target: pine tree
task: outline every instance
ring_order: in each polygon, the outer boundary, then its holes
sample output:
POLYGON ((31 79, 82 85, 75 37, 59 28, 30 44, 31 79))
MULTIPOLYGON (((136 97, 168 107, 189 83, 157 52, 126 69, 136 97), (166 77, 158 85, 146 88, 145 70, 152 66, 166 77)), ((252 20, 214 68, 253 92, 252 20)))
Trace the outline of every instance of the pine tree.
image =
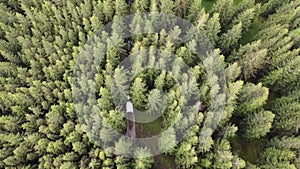
POLYGON ((104 16, 104 19, 106 23, 110 21, 112 21, 115 10, 114 7, 114 2, 111 0, 104 0, 103 3, 103 8, 102 8, 104 16))
POLYGON ((190 3, 189 7, 188 12, 189 13, 187 17, 188 20, 193 23, 194 22, 200 17, 202 17, 201 14, 201 13, 205 13, 204 10, 204 8, 202 6, 202 0, 196 1, 198 0, 192 0, 190 3))
POLYGON ((155 115, 160 114, 162 113, 162 109, 163 110, 166 103, 166 99, 162 92, 159 91, 161 90, 155 89, 153 90, 151 90, 149 94, 148 101, 149 99, 149 104, 150 108, 147 111, 147 113, 155 115))
POLYGON ((227 53, 236 46, 238 42, 241 37, 242 33, 242 26, 243 26, 242 22, 240 22, 232 26, 232 28, 230 29, 220 37, 220 40, 219 45, 223 52, 227 53))
POLYGON ((123 16, 127 15, 128 10, 128 6, 125 0, 116 0, 114 4, 115 4, 115 16, 119 17, 123 17, 123 16))
POLYGON ((181 168, 192 168, 197 163, 198 159, 197 155, 196 154, 195 147, 194 147, 190 144, 186 142, 182 142, 179 147, 176 151, 176 162, 180 167, 181 168))
POLYGON ((237 79, 240 75, 241 71, 241 69, 237 62, 232 63, 234 64, 228 65, 228 66, 225 70, 226 79, 228 82, 232 82, 237 79))
POLYGON ((172 152, 176 145, 176 137, 175 132, 173 128, 168 128, 168 129, 162 132, 159 138, 158 143, 160 150, 164 152, 168 153, 172 152))
POLYGON ((131 140, 130 140, 125 137, 122 137, 116 142, 115 147, 115 153, 118 155, 122 155, 120 156, 125 155, 123 156, 128 155, 132 152, 132 145, 133 147, 131 140))
POLYGON ((298 5, 299 7, 299 2, 297 1, 290 1, 290 3, 287 3, 280 5, 274 14, 268 16, 268 19, 264 25, 264 27, 268 27, 275 24, 280 24, 285 25, 283 24, 289 25, 290 30, 296 28, 297 23, 299 20, 297 16, 299 14, 299 10, 298 5))
POLYGON ((131 166, 130 159, 127 158, 123 156, 117 156, 116 159, 115 164, 116 162, 116 167, 122 169, 127 169, 131 168, 131 166))
POLYGON ((198 152, 203 153, 208 152, 211 148, 213 144, 213 140, 211 136, 212 134, 212 129, 210 128, 203 128, 200 133, 199 136, 199 143, 198 152))
POLYGON ((182 100, 183 99, 181 95, 180 94, 179 89, 175 90, 171 90, 167 95, 166 102, 167 102, 167 106, 165 110, 164 109, 162 114, 163 120, 163 124, 164 128, 167 128, 172 126, 178 122, 181 116, 181 112, 182 100), (178 99, 178 100, 176 99, 177 97, 178 99))
POLYGON ((215 144, 214 147, 214 161, 213 168, 218 168, 222 169, 229 168, 227 169, 232 168, 232 162, 233 156, 230 150, 230 145, 228 141, 226 140, 221 140, 215 144))
POLYGON ((112 106, 112 97, 110 92, 111 91, 106 88, 101 87, 100 90, 100 96, 102 96, 98 99, 98 103, 101 109, 106 110, 110 110, 112 106))
POLYGON ((271 145, 269 146, 275 147, 281 149, 293 149, 298 150, 300 147, 300 139, 299 135, 298 137, 290 137, 284 136, 280 138, 278 137, 276 137, 271 140, 269 144, 271 145))
POLYGON ((129 79, 127 70, 122 67, 117 67, 114 72, 113 79, 114 79, 113 82, 114 82, 112 88, 111 86, 113 93, 113 97, 112 95, 115 104, 117 104, 114 106, 120 106, 127 101, 127 95, 130 93, 127 93, 129 89, 129 79))
POLYGON ((223 0, 219 1, 216 1, 213 6, 211 10, 210 9, 210 14, 219 13, 220 15, 220 23, 222 26, 223 27, 221 28, 226 27, 231 20, 233 15, 234 10, 233 9, 233 0, 223 0))
POLYGON ((169 0, 161 0, 160 3, 160 11, 161 13, 172 14, 170 15, 175 14, 174 10, 175 6, 173 1, 169 0))
POLYGON ((244 125, 244 136, 249 139, 258 138, 264 137, 270 130, 272 126, 272 122, 273 122, 275 116, 272 112, 268 111, 260 110, 262 111, 256 112, 254 113, 246 116, 244 121, 246 121, 241 125, 244 125))
POLYGON ((105 144, 103 145, 110 145, 111 142, 116 141, 114 140, 118 138, 116 138, 118 133, 113 129, 110 127, 102 127, 100 131, 100 137, 101 141, 105 144))
POLYGON ((291 164, 292 159, 294 159, 295 155, 292 151, 286 150, 282 150, 271 147, 265 150, 263 154, 264 163, 265 164, 260 167, 264 169, 281 168, 292 169, 296 169, 295 165, 293 164, 291 164))
POLYGON ((141 78, 137 77, 134 81, 131 88, 130 92, 132 96, 131 98, 132 102, 136 108, 141 109, 145 109, 147 106, 148 101, 147 100, 146 90, 147 90, 145 82, 141 78))
POLYGON ((264 16, 265 17, 266 17, 271 14, 275 13, 276 9, 282 5, 283 3, 282 1, 278 0, 271 0, 263 4, 260 10, 260 15, 264 16))
POLYGON ((222 115, 221 120, 219 123, 219 126, 224 124, 228 121, 229 121, 232 116, 233 111, 234 112, 236 105, 238 97, 239 94, 243 86, 243 81, 235 81, 237 82, 232 82, 228 84, 227 94, 226 92, 227 97, 225 109, 222 115))
POLYGON ((208 20, 204 27, 204 31, 206 35, 210 40, 213 45, 215 45, 217 42, 219 38, 218 35, 221 32, 220 17, 219 13, 214 13, 208 20))
POLYGON ((143 148, 139 147, 135 150, 134 154, 136 158, 137 157, 136 159, 135 157, 134 164, 134 168, 137 169, 147 169, 151 168, 154 162, 154 160, 150 151, 148 148, 143 148))
POLYGON ((182 17, 186 15, 188 12, 188 7, 190 6, 189 2, 190 3, 189 1, 181 0, 175 0, 174 4, 174 8, 176 16, 182 17))
POLYGON ((47 147, 47 152, 52 154, 57 155, 63 152, 64 152, 65 148, 63 143, 62 140, 59 140, 52 142, 53 141, 49 142, 49 143, 47 147))
POLYGON ((232 60, 232 59, 236 59, 240 60, 238 62, 241 67, 242 71, 243 78, 246 80, 252 77, 256 77, 255 76, 259 70, 263 69, 266 64, 267 60, 267 49, 262 48, 261 45, 261 41, 259 40, 254 42, 253 42, 240 47, 238 51, 238 52, 232 54, 229 59, 232 60))
POLYGON ((299 59, 296 59, 292 60, 283 67, 281 67, 276 70, 272 71, 261 80, 263 83, 272 89, 272 91, 283 93, 284 93, 290 90, 293 90, 293 87, 298 85, 296 85, 288 86, 291 84, 297 84, 300 76, 300 71, 298 68, 300 64, 300 60, 299 59))
POLYGON ((150 0, 150 12, 159 12, 159 8, 158 6, 159 2, 158 4, 157 0, 150 0))
POLYGON ((250 27, 251 26, 255 16, 255 8, 253 7, 254 8, 244 9, 246 10, 238 14, 236 18, 232 20, 232 25, 237 24, 240 22, 242 23, 242 32, 245 33, 250 27))
POLYGON ((137 1, 133 3, 133 11, 135 12, 139 12, 143 13, 148 11, 149 9, 149 0, 140 0, 142 1, 137 1))
POLYGON ((241 169, 246 167, 246 162, 242 159, 240 158, 236 155, 233 156, 232 167, 234 169, 241 169))
POLYGON ((223 139, 224 138, 229 138, 234 137, 238 129, 239 128, 234 125, 226 125, 222 130, 223 139))
POLYGON ((271 108, 273 112, 274 112, 276 116, 274 122, 274 128, 277 130, 287 134, 291 133, 295 133, 295 134, 299 132, 300 125, 299 116, 300 105, 298 99, 293 97, 298 95, 299 92, 293 91, 289 96, 283 97, 277 99, 272 102, 273 107, 271 108))
POLYGON ((87 145, 86 145, 82 142, 76 142, 72 143, 72 149, 76 152, 81 155, 83 155, 87 153, 87 145))
POLYGON ((264 87, 263 87, 261 83, 258 83, 257 85, 250 83, 246 83, 240 93, 238 100, 237 112, 241 114, 245 114, 250 113, 262 107, 266 102, 268 98, 268 94, 269 94, 268 88, 264 87))
POLYGON ((122 132, 125 127, 126 124, 125 123, 124 115, 122 114, 123 113, 118 111, 112 110, 110 111, 109 112, 109 116, 107 120, 108 125, 111 127, 115 130, 119 132, 122 132))

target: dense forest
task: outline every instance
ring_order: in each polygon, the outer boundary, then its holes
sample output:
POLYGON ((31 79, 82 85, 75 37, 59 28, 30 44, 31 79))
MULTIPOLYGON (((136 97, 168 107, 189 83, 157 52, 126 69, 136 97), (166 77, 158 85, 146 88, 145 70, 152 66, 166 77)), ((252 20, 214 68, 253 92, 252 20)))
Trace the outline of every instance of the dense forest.
POLYGON ((70 169, 74 168, 161 169, 173 168, 186 169, 296 169, 300 167, 300 0, 127 0, 0 0, 0 168, 37 168, 44 169, 53 168, 70 169), (115 134, 112 130, 125 135, 129 122, 126 118, 124 106, 129 99, 134 106, 137 120, 154 119, 145 123, 133 121, 137 138, 145 138, 158 135, 156 150, 146 145, 138 147, 126 137, 115 134), (143 17, 145 13, 165 14, 179 18, 192 24, 194 29, 184 29, 169 20, 153 17, 151 22, 143 17), (198 56, 200 48, 194 38, 209 42, 211 51, 202 51, 202 56, 198 56), (121 66, 127 58, 132 64, 130 71, 121 66), (195 101, 188 107, 186 97, 194 95, 195 101), (156 68, 157 64, 161 67, 170 67, 172 72, 156 68), (179 67, 185 65, 190 71, 186 73, 179 67), (127 23, 123 22, 122 17, 131 16, 127 23), (184 44, 179 39, 183 37, 187 40, 184 44), (164 30, 165 22, 170 24, 164 30), (170 56, 176 56, 171 63, 170 56), (164 58, 156 62, 157 57, 164 58), (97 59, 101 55, 102 59, 97 59))

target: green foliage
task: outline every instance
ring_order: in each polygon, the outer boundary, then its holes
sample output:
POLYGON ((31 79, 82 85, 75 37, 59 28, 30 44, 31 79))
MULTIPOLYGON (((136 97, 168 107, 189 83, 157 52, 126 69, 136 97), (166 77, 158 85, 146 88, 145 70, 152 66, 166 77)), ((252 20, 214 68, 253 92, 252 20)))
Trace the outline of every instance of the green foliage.
MULTIPOLYGON (((181 0, 175 0, 174 7, 175 5, 175 15, 178 16, 182 17, 187 15, 188 11, 188 8, 191 6, 194 6, 194 4, 189 5, 191 4, 190 3, 189 1, 181 0)), ((201 4, 201 0, 200 2, 197 3, 201 4)))
POLYGON ((271 146, 282 149, 294 149, 298 150, 300 146, 300 142, 299 141, 300 137, 299 136, 297 137, 287 137, 285 136, 281 138, 277 138, 277 137, 272 139, 271 141, 270 139, 270 146, 271 146))
POLYGON ((235 169, 241 169, 246 167, 246 164, 244 160, 235 155, 234 157, 233 155, 232 168, 235 169))
POLYGON ((147 101, 147 97, 146 92, 147 90, 145 82, 141 78, 137 77, 134 81, 130 90, 132 98, 131 96, 131 98, 132 102, 136 108, 141 109, 145 109, 148 102, 147 101))
POLYGON ((179 91, 177 90, 171 90, 167 95, 167 106, 165 110, 164 110, 162 114, 164 122, 163 120, 164 129, 165 128, 172 127, 173 125, 177 123, 181 115, 181 102, 179 102, 183 100, 180 100, 181 97, 179 91), (178 97, 179 99, 177 99, 178 97))
POLYGON ((228 24, 229 22, 232 18, 231 18, 233 14, 233 0, 222 0, 220 1, 216 1, 216 3, 215 3, 210 11, 210 13, 219 13, 220 15, 220 22, 222 26, 222 27, 228 24))
POLYGON ((296 169, 295 165, 290 162, 294 159, 295 155, 292 151, 286 150, 282 150, 274 148, 267 148, 263 154, 264 163, 265 164, 261 166, 262 169, 281 168, 292 169, 296 169))
POLYGON ((272 112, 268 111, 264 111, 262 110, 249 115, 245 118, 245 121, 244 126, 245 124, 244 132, 244 136, 249 139, 258 138, 264 137, 270 130, 272 126, 272 122, 273 122, 275 116, 272 112))
POLYGON ((175 132, 173 128, 170 128, 162 132, 158 141, 159 147, 163 152, 168 152, 168 153, 172 151, 172 149, 174 149, 176 145, 176 137, 175 132))
POLYGON ((204 29, 206 36, 208 36, 213 44, 215 45, 217 42, 219 38, 218 35, 221 31, 220 18, 219 13, 214 13, 211 17, 207 22, 207 24, 205 24, 205 28, 204 29))
POLYGON ((219 45, 222 50, 226 53, 233 49, 238 43, 238 41, 242 36, 242 22, 240 22, 232 26, 232 28, 230 29, 220 37, 220 40, 219 45))
POLYGON ((119 155, 128 155, 131 151, 133 145, 131 141, 131 140, 128 139, 124 136, 122 137, 116 142, 115 149, 115 153, 119 155))
POLYGON ((137 148, 134 153, 137 158, 134 161, 134 168, 137 169, 146 169, 151 168, 151 167, 154 162, 154 160, 150 151, 148 148, 137 148))
POLYGON ((139 1, 135 3, 133 3, 132 9, 133 7, 133 12, 140 12, 144 13, 142 12, 147 12, 149 5, 148 6, 149 1, 147 0, 143 0, 139 1))
POLYGON ((124 114, 123 116, 122 112, 114 110, 110 110, 112 111, 109 111, 109 117, 106 118, 108 119, 104 119, 105 124, 106 123, 115 130, 119 132, 122 132, 125 127, 126 124, 125 123, 124 114))
POLYGON ((220 125, 225 125, 223 124, 230 120, 235 109, 237 103, 236 103, 240 92, 241 92, 243 85, 243 81, 237 81, 233 83, 230 83, 229 81, 227 92, 227 102, 222 115, 221 120, 219 124, 220 125))
POLYGON ((2 0, 0 4, 0 168, 38 168, 42 169, 59 168, 184 168, 230 168, 295 169, 300 167, 299 144, 300 110, 299 101, 300 73, 299 69, 300 41, 299 25, 300 21, 300 2, 296 0, 255 0, 188 0, 141 0, 137 1, 113 0, 32 1, 2 0), (132 143, 124 137, 119 138, 117 132, 122 133, 126 130, 126 121, 123 115, 123 105, 127 100, 128 93, 136 108, 146 110, 148 116, 161 113, 163 116, 148 124, 136 125, 137 136, 162 134, 158 141, 159 149, 166 152, 168 156, 163 155, 153 158, 151 150, 146 147, 139 148, 132 152, 132 143), (162 25, 162 21, 151 17, 152 22, 136 14, 128 25, 120 20, 124 15, 145 12, 160 12, 184 18, 194 24, 195 28, 181 29, 180 25, 162 25), (207 37, 215 48, 215 59, 209 55, 202 60, 197 55, 198 49, 196 29, 201 30, 207 37), (196 95, 195 101, 202 102, 200 108, 195 106, 185 109, 181 107, 188 103, 187 96, 196 95), (130 78, 126 68, 117 66, 130 55, 133 63, 130 78), (191 122, 195 122, 181 142, 177 137, 191 122), (188 65, 194 74, 192 79, 180 69, 184 65, 188 65), (138 33, 159 31, 152 34, 139 34, 125 39, 121 37, 129 34, 128 30, 138 33), (110 22, 111 33, 98 31, 110 22), (119 155, 104 151, 101 144, 108 146, 119 155), (95 34, 97 45, 85 45, 95 34), (76 79, 74 74, 86 70, 87 75, 76 79), (151 69, 153 67, 165 68, 171 64, 171 71, 151 69), (94 100, 85 98, 86 91, 91 91, 94 100), (140 158, 130 159, 126 157, 130 152, 140 158), (75 70, 80 53, 87 57, 79 58, 80 66, 75 70), (100 63, 91 59, 104 56, 100 63), (177 57, 173 63, 169 62, 173 55, 177 57), (187 82, 179 86, 177 79, 187 82), (186 43, 179 40, 182 36, 187 39, 186 43), (225 108, 221 111, 213 111, 221 107, 225 108), (143 70, 146 64, 150 69, 143 70), (161 30, 156 28, 168 26, 161 30), (225 84, 224 88, 218 83, 225 84), (163 58, 158 61, 157 56, 163 58), (82 117, 89 120, 82 121, 82 117), (218 124, 213 123, 218 120, 218 124))
POLYGON ((219 142, 214 145, 214 159, 213 168, 222 168, 227 169, 232 168, 232 164, 233 156, 230 150, 230 143, 226 140, 217 141, 219 142))
POLYGON ((125 169, 129 169, 130 167, 130 163, 129 159, 123 156, 120 156, 116 157, 116 161, 115 161, 117 169, 118 168, 125 169))
MULTIPOLYGON (((191 3, 191 5, 186 5, 189 6, 188 12, 189 14, 187 17, 187 19, 191 22, 195 22, 198 18, 200 14, 201 13, 205 13, 204 10, 204 8, 202 6, 202 0, 192 0, 191 3)), ((185 15, 180 15, 183 16, 185 15)))
POLYGON ((127 14, 128 8, 128 6, 125 0, 116 0, 114 4, 115 4, 115 16, 121 17, 127 14))
POLYGON ((174 13, 174 8, 175 6, 173 1, 169 0, 161 0, 160 5, 160 12, 163 13, 170 14, 174 14, 175 12, 174 13))
POLYGON ((238 52, 236 52, 230 56, 230 59, 238 60, 239 64, 241 67, 243 78, 247 80, 248 79, 255 76, 256 75, 258 71, 262 70, 266 64, 267 60, 267 49, 262 49, 261 46, 261 41, 259 40, 245 45, 240 47, 238 52))
POLYGON ((113 80, 114 78, 114 83, 112 87, 112 91, 114 91, 112 96, 115 103, 119 104, 121 103, 125 103, 127 100, 127 95, 126 91, 128 91, 128 80, 129 78, 126 70, 122 67, 121 68, 117 67, 114 71, 113 80))
POLYGON ((166 103, 165 97, 164 97, 162 92, 157 89, 153 89, 155 90, 151 90, 148 97, 150 107, 147 111, 147 113, 152 114, 160 114, 163 112, 161 112, 164 107, 163 107, 166 103))
POLYGON ((101 109, 106 110, 110 110, 110 109, 112 105, 112 97, 110 92, 111 91, 106 88, 101 87, 100 90, 100 96, 102 96, 98 99, 98 103, 101 109))
POLYGON ((196 165, 196 164, 198 160, 197 153, 196 155, 195 147, 194 147, 190 144, 186 142, 183 142, 179 147, 176 152, 176 162, 179 167, 180 165, 180 168, 191 168, 196 165))
POLYGON ((267 17, 269 15, 275 13, 276 9, 282 5, 283 3, 282 1, 278 0, 271 0, 263 4, 260 10, 260 15, 267 17))
POLYGON ((262 107, 266 102, 268 98, 269 93, 268 88, 264 87, 263 87, 261 83, 258 83, 257 85, 250 83, 246 83, 248 84, 245 84, 239 95, 238 101, 237 112, 240 114, 245 114, 250 113, 262 107))
POLYGON ((199 145, 198 150, 200 153, 204 153, 209 151, 211 148, 213 144, 213 140, 211 136, 212 134, 212 129, 208 128, 203 128, 205 129, 202 129, 199 135, 199 145))
POLYGON ((252 24, 253 21, 255 16, 255 8, 253 7, 254 8, 244 9, 246 10, 238 14, 236 18, 232 21, 232 24, 238 24, 240 21, 242 24, 242 31, 243 33, 249 29, 252 24))
POLYGON ((298 91, 297 93, 296 91, 291 93, 291 95, 284 97, 279 98, 273 101, 273 105, 272 110, 275 114, 276 116, 274 122, 274 128, 277 130, 287 134, 291 133, 295 133, 295 134, 299 132, 299 126, 300 128, 299 121, 299 116, 300 108, 299 99, 297 99, 298 91), (297 98, 292 98, 295 97, 297 98))
POLYGON ((227 138, 234 137, 238 129, 239 128, 234 125, 226 125, 222 130, 222 134, 224 138, 227 138))

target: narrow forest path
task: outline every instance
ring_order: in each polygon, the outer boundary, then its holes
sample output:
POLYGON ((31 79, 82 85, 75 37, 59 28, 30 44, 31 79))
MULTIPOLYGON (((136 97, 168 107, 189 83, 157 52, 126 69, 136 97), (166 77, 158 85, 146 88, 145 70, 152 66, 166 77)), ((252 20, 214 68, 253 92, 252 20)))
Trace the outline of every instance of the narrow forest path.
MULTIPOLYGON (((135 113, 133 109, 133 105, 130 100, 130 98, 128 95, 128 100, 126 106, 126 120, 127 118, 126 125, 126 135, 133 138, 136 138, 136 130, 135 117, 135 113)), ((131 47, 131 39, 130 37, 125 40, 127 44, 127 51, 128 55, 130 55, 131 47)), ((131 14, 131 10, 132 0, 128 0, 128 12, 129 16, 131 14)))

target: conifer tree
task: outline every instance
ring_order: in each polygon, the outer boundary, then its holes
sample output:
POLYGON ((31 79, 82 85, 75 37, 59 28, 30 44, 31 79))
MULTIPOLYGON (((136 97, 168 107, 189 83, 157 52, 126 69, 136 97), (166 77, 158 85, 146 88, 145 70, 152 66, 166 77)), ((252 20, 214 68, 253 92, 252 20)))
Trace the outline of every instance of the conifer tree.
POLYGON ((137 169, 147 169, 151 168, 151 167, 154 162, 154 160, 150 151, 148 148, 142 148, 140 147, 136 149, 134 153, 137 158, 134 161, 134 168, 137 169))
POLYGON ((114 2, 111 0, 104 0, 103 3, 103 8, 102 8, 104 16, 104 19, 106 23, 112 20, 113 18, 113 16, 115 11, 114 6, 114 2))
POLYGON ((288 96, 279 98, 273 101, 273 105, 272 110, 275 114, 276 116, 274 122, 274 127, 275 129, 287 134, 291 133, 295 133, 295 134, 299 132, 300 123, 299 118, 299 113, 300 107, 299 100, 296 98, 299 92, 294 91, 288 96))
POLYGON ((295 165, 293 164, 291 164, 292 159, 294 159, 295 155, 292 151, 286 150, 282 150, 271 147, 265 150, 263 154, 264 163, 265 164, 261 166, 261 168, 266 169, 277 168, 296 169, 295 165))
POLYGON ((242 33, 242 22, 240 22, 232 26, 232 28, 230 29, 220 37, 220 40, 219 45, 223 52, 227 53, 236 46, 238 42, 241 37, 242 33))
POLYGON ((196 154, 195 147, 194 147, 190 144, 186 142, 183 142, 176 151, 176 163, 182 168, 192 168, 197 163, 198 159, 196 154))
POLYGON ((142 1, 138 1, 134 2, 132 8, 133 8, 133 12, 139 13, 139 12, 143 13, 148 11, 149 5, 149 0, 140 0, 142 1))
POLYGON ((185 16, 188 12, 188 7, 190 6, 189 2, 190 3, 189 1, 181 0, 175 0, 174 4, 175 10, 175 12, 176 16, 180 16, 181 17, 185 16))
POLYGON ((247 80, 248 79, 251 77, 255 77, 255 76, 259 70, 263 69, 266 64, 267 60, 267 49, 262 48, 261 45, 261 41, 259 40, 245 45, 240 47, 238 51, 239 52, 233 53, 230 57, 230 59, 238 59, 240 67, 241 67, 242 71, 243 78, 247 80))
POLYGON ((128 6, 125 0, 116 0, 114 4, 115 4, 115 16, 121 17, 127 14, 128 10, 128 6))
POLYGON ((187 17, 187 19, 191 22, 195 22, 198 18, 199 17, 203 17, 199 14, 203 12, 204 12, 204 8, 202 6, 202 0, 198 1, 196 0, 192 0, 191 3, 191 5, 189 5, 188 13, 189 13, 187 17))
POLYGON ((281 149, 294 149, 298 150, 300 146, 300 142, 299 141, 300 137, 299 136, 297 137, 287 137, 285 136, 280 138, 276 137, 271 140, 270 141, 270 146, 275 147, 281 149))
POLYGON ((214 13, 208 20, 204 27, 204 31, 206 35, 210 39, 214 46, 217 42, 219 37, 218 36, 220 35, 218 35, 221 31, 220 18, 219 13, 214 13))
POLYGON ((242 32, 245 33, 250 27, 251 26, 255 16, 255 9, 256 11, 255 7, 251 7, 253 8, 246 9, 237 15, 236 18, 233 19, 232 24, 232 25, 237 24, 240 22, 242 23, 242 32))
POLYGON ((220 15, 220 23, 222 26, 222 28, 226 26, 231 20, 233 15, 234 10, 233 9, 233 0, 222 0, 220 1, 216 1, 213 6, 211 10, 210 9, 210 14, 219 13, 220 15))
POLYGON ((251 83, 246 83, 240 93, 238 100, 238 104, 236 111, 241 114, 245 114, 250 113, 258 109, 262 108, 262 107, 266 102, 268 98, 268 94, 269 94, 268 88, 262 86, 262 84, 260 83, 256 85, 251 83))
POLYGON ((272 112, 268 111, 265 111, 261 110, 261 111, 253 113, 254 114, 247 115, 246 119, 245 117, 245 121, 243 124, 245 125, 244 130, 244 136, 249 139, 258 138, 264 137, 270 130, 271 129, 273 120, 275 116, 272 112))
POLYGON ((134 81, 131 88, 130 93, 131 91, 132 99, 131 97, 132 102, 135 106, 136 107, 140 109, 145 109, 147 106, 148 101, 147 100, 146 90, 147 90, 145 82, 140 78, 138 76, 134 81))
POLYGON ((168 128, 168 129, 162 132, 159 138, 158 143, 160 150, 162 150, 164 152, 168 153, 172 152, 176 145, 176 137, 175 132, 173 128, 168 128))
POLYGON ((175 6, 173 2, 174 1, 168 0, 163 0, 161 1, 160 2, 160 11, 161 13, 172 14, 170 15, 175 14, 174 10, 175 6))
POLYGON ((214 147, 214 161, 213 168, 232 168, 232 162, 233 156, 230 150, 230 145, 228 141, 226 140, 221 140, 215 144, 214 147))
POLYGON ((268 15, 275 13, 276 9, 283 4, 283 2, 278 0, 270 0, 263 4, 260 10, 260 15, 265 16, 263 17, 268 17, 268 15))

